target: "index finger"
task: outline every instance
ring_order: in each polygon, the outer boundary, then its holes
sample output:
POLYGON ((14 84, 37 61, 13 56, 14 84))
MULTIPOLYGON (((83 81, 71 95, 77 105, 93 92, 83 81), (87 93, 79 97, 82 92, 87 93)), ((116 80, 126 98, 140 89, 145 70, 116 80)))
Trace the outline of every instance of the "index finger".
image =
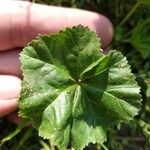
POLYGON ((0 17, 1 21, 0 26, 0 50, 4 50, 9 49, 16 47, 23 47, 30 41, 40 33, 48 33, 55 32, 68 26, 72 26, 80 24, 87 26, 96 31, 101 38, 102 46, 102 47, 106 47, 110 42, 112 38, 113 34, 113 30, 111 22, 105 17, 102 15, 92 12, 76 9, 70 8, 66 8, 50 6, 35 4, 28 2, 18 1, 6 2, 2 1, 4 2, 0 2, 0 17))

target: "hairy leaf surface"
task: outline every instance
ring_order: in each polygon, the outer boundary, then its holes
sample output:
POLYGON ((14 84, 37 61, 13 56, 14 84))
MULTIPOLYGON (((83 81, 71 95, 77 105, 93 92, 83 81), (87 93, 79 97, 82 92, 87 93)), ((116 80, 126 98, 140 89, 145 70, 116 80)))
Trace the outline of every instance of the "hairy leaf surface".
POLYGON ((106 141, 106 130, 110 127, 119 122, 129 122, 138 112, 140 108, 140 99, 139 88, 132 73, 125 57, 120 52, 112 51, 109 54, 105 55, 100 51, 100 42, 95 33, 87 28, 79 25, 70 29, 69 28, 56 34, 45 35, 41 35, 30 43, 23 51, 21 54, 21 60, 24 79, 23 79, 21 95, 19 102, 20 112, 19 112, 22 117, 31 119, 35 127, 39 130, 39 135, 46 139, 50 139, 52 143, 56 145, 61 149, 65 149, 68 147, 72 147, 76 149, 82 149, 91 142, 92 143, 99 143, 101 144, 106 141))

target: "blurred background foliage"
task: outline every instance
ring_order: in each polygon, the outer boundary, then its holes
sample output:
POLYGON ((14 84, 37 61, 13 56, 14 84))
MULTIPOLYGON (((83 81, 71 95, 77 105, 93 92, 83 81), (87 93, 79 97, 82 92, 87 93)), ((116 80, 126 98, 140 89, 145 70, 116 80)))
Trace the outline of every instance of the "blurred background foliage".
MULTIPOLYGON (((129 125, 125 124, 119 125, 113 129, 109 130, 108 135, 108 141, 105 143, 106 149, 115 150, 150 150, 150 0, 32 0, 32 2, 50 5, 70 7, 83 9, 92 11, 97 12, 103 14, 109 18, 112 22, 114 27, 114 36, 113 40, 109 46, 110 49, 116 49, 122 52, 127 58, 132 68, 133 72, 136 76, 136 80, 141 87, 141 92, 143 100, 142 110, 136 118, 129 125)), ((31 128, 24 128, 26 124, 22 123, 21 125, 17 126, 10 123, 4 119, 0 119, 0 150, 56 150, 57 148, 50 144, 50 142, 42 139, 37 136, 37 132, 31 128)), ((105 149, 105 147, 102 148, 99 144, 95 145, 91 144, 84 149, 89 150, 98 150, 105 149)))

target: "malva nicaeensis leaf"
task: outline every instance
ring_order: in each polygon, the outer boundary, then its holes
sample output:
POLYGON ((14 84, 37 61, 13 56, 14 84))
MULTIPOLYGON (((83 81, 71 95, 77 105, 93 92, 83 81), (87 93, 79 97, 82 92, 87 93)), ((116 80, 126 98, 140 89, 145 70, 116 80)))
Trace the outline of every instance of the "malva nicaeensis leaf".
POLYGON ((77 149, 82 149, 91 142, 92 143, 99 143, 101 144, 106 141, 106 130, 119 122, 128 122, 133 119, 134 116, 137 115, 141 104, 140 88, 137 84, 125 57, 120 52, 112 51, 105 56, 100 49, 100 42, 95 33, 88 28, 80 25, 72 28, 68 28, 55 34, 45 35, 40 35, 27 46, 24 49, 20 56, 24 79, 23 77, 21 96, 19 102, 20 111, 19 112, 20 116, 31 119, 34 126, 38 131, 40 136, 46 139, 50 139, 53 144, 58 146, 61 150, 70 147, 77 149))

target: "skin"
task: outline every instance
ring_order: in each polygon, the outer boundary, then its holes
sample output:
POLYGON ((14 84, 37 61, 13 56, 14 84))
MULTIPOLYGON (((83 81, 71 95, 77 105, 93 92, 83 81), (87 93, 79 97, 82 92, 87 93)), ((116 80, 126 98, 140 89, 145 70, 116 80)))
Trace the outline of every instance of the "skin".
POLYGON ((17 124, 19 120, 16 113, 17 107, 17 100, 18 100, 21 87, 20 85, 22 77, 22 74, 20 69, 19 54, 23 47, 40 33, 51 33, 59 31, 59 30, 69 26, 70 27, 76 25, 81 24, 85 26, 89 26, 92 30, 96 31, 99 36, 101 37, 102 47, 106 48, 111 41, 113 36, 113 28, 111 22, 105 17, 103 15, 92 12, 77 9, 48 6, 29 3, 31 2, 17 1, 6 2, 2 1, 4 2, 0 2, 0 19, 2 20, 0 24, 0 117, 7 117, 11 121, 17 124))

